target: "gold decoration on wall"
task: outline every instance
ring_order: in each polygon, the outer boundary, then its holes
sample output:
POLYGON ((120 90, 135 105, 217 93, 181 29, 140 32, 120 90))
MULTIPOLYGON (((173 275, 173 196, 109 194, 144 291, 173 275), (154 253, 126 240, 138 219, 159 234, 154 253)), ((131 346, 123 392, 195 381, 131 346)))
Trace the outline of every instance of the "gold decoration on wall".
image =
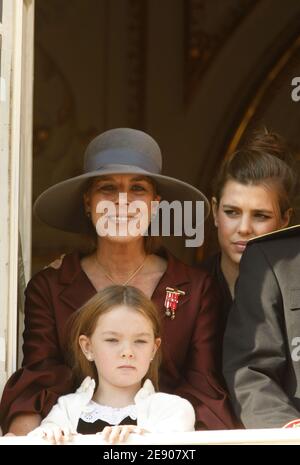
POLYGON ((253 9, 257 4, 259 0, 230 0, 217 2, 210 0, 185 0, 184 3, 184 31, 185 36, 184 59, 184 79, 185 83, 184 90, 186 103, 190 102, 197 88, 202 77, 212 61, 235 30, 253 9))
POLYGON ((237 148, 240 141, 250 123, 257 111, 267 91, 283 69, 287 66, 288 62, 292 59, 293 55, 300 49, 300 35, 287 50, 283 54, 276 62, 263 80, 245 111, 226 151, 224 158, 228 158, 237 148))

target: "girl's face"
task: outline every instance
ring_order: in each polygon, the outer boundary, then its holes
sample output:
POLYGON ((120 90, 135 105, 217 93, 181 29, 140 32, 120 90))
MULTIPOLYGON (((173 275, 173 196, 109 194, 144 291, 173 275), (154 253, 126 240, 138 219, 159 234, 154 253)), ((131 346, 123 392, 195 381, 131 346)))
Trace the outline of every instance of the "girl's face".
POLYGON ((139 237, 148 229, 153 211, 151 207, 151 202, 160 200, 159 196, 155 195, 154 187, 150 179, 145 176, 133 174, 114 174, 116 175, 102 176, 94 179, 90 188, 84 195, 85 209, 91 213, 91 219, 96 229, 99 236, 121 241, 127 241, 135 237, 139 237))
POLYGON ((99 317, 95 330, 91 337, 80 335, 79 342, 81 347, 88 360, 94 360, 98 373, 100 388, 119 387, 131 387, 136 386, 138 390, 141 385, 141 381, 148 371, 151 362, 161 342, 159 338, 155 339, 151 321, 135 310, 125 305, 121 305, 115 307, 108 312, 99 317))
POLYGON ((249 239, 262 235, 287 226, 289 222, 291 212, 289 209, 282 218, 278 201, 278 195, 275 187, 267 186, 262 184, 258 185, 245 185, 233 180, 228 180, 225 185, 218 205, 214 197, 212 201, 212 206, 215 226, 218 228, 218 238, 222 253, 233 263, 239 264, 243 252, 249 239))

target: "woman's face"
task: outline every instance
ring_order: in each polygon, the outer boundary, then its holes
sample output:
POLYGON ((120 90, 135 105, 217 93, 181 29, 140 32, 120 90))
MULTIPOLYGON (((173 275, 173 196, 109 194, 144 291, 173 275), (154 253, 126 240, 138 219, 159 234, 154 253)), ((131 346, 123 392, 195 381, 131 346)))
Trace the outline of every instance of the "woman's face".
POLYGON ((96 366, 101 389, 105 389, 109 390, 112 387, 126 387, 135 386, 139 390, 141 381, 147 373, 151 362, 161 342, 160 338, 155 338, 152 323, 141 313, 126 305, 117 305, 108 312, 100 316, 95 329, 91 337, 83 335, 79 336, 79 342, 83 352, 89 360, 93 360, 96 366))
POLYGON ((156 195, 154 185, 148 177, 135 174, 114 174, 116 175, 103 176, 94 179, 90 188, 84 197, 86 211, 90 212, 92 221, 96 229, 99 236, 119 241, 129 241, 134 238, 141 237, 148 228, 153 210, 153 201, 159 201, 160 197, 156 195))
POLYGON ((233 180, 228 180, 225 185, 218 205, 214 197, 212 201, 212 206, 214 218, 214 223, 218 230, 218 238, 222 253, 233 263, 239 264, 243 252, 249 239, 262 235, 287 226, 289 222, 291 212, 289 211, 282 217, 280 210, 276 188, 272 189, 272 185, 267 186, 263 184, 255 185, 244 185, 233 180))

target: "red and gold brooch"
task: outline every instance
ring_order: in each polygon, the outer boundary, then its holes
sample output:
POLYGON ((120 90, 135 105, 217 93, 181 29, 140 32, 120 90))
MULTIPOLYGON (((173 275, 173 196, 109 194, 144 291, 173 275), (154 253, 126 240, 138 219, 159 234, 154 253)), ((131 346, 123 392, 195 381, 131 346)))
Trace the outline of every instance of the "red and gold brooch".
POLYGON ((166 294, 165 301, 164 305, 166 309, 165 314, 173 320, 175 319, 175 314, 179 300, 180 295, 185 295, 185 292, 181 290, 172 288, 167 286, 166 290, 166 294))

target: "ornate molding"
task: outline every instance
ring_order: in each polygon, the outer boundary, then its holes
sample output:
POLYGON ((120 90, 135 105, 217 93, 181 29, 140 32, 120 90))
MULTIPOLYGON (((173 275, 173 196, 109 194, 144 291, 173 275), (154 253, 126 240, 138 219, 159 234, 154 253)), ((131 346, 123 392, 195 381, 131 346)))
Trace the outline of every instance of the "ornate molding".
POLYGON ((225 158, 235 151, 247 129, 258 113, 260 108, 265 105, 263 102, 267 99, 267 94, 272 93, 272 89, 273 87, 277 88, 279 81, 286 75, 286 69, 292 61, 296 60, 299 64, 300 50, 300 34, 277 59, 276 61, 268 71, 258 87, 244 111, 239 123, 229 143, 225 153, 225 158), (284 76, 282 76, 283 72, 284 76))
POLYGON ((192 98, 206 69, 208 68, 211 62, 234 31, 257 4, 259 0, 230 0, 226 2, 213 2, 210 0, 185 0, 184 5, 185 10, 184 15, 185 20, 184 31, 184 92, 185 102, 188 104, 192 98))

